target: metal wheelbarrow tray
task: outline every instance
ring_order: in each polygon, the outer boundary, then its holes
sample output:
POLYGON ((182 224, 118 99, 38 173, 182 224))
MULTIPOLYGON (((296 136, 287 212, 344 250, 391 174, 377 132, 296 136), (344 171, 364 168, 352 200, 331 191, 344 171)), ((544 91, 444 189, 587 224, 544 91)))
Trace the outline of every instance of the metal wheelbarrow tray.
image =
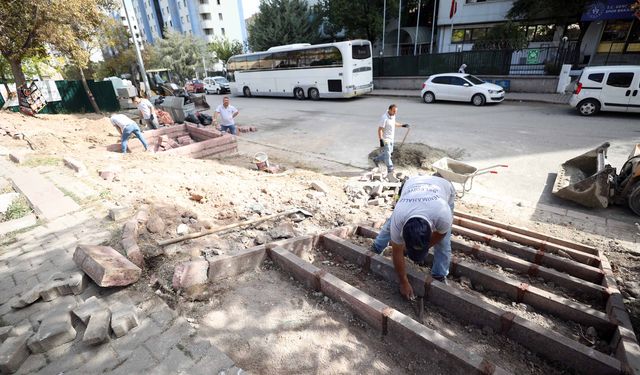
POLYGON ((472 188, 473 182, 473 178, 476 176, 488 173, 497 174, 497 171, 491 169, 501 167, 508 167, 507 165, 499 164, 480 169, 470 165, 451 158, 446 157, 436 161, 432 165, 439 175, 448 181, 458 183, 462 185, 461 197, 472 188))

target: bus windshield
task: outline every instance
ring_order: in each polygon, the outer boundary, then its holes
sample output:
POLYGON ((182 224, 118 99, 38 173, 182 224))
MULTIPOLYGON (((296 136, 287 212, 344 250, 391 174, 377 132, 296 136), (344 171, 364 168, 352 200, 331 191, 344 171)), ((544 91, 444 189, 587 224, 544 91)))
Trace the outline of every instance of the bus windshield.
POLYGON ((352 48, 352 55, 353 59, 359 59, 357 60, 367 59, 371 57, 371 53, 370 50, 369 45, 353 45, 352 48))

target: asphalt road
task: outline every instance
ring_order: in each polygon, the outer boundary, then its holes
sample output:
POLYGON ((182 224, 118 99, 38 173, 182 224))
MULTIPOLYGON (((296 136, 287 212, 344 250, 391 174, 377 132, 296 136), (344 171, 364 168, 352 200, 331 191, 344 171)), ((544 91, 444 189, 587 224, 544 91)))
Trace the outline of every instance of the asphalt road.
MULTIPOLYGON (((477 107, 463 103, 446 103, 424 104, 418 96, 414 98, 364 97, 347 100, 302 101, 280 98, 256 98, 232 97, 231 102, 241 111, 237 124, 257 126, 259 130, 242 138, 307 155, 311 161, 317 159, 318 170, 329 160, 367 169, 367 155, 377 144, 377 121, 390 103, 398 104, 398 121, 412 125, 407 142, 417 142, 443 149, 462 149, 464 153, 463 161, 478 168, 495 164, 508 164, 509 168, 500 170, 498 174, 476 177, 472 193, 524 201, 554 204, 565 204, 549 194, 554 175, 561 163, 607 141, 611 143, 608 155, 610 164, 620 168, 636 143, 640 143, 640 114, 606 113, 590 118, 581 117, 572 109, 564 105, 504 102, 500 104, 477 107)), ((222 96, 209 95, 207 101, 214 107, 221 102, 222 96)), ((397 129, 396 140, 400 141, 405 129, 397 129)), ((327 173, 340 173, 340 168, 327 168, 327 173)), ((600 210, 603 215, 610 216, 613 212, 600 210)), ((351 168, 344 166, 345 172, 351 168)))

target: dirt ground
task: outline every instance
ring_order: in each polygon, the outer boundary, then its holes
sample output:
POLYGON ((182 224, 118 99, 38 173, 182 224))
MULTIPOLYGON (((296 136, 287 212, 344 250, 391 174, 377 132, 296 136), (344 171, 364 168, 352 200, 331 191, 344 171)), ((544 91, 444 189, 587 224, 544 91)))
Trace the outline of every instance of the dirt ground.
MULTIPOLYGON (((247 155, 240 142, 240 154, 218 160, 203 160, 149 153, 120 154, 106 151, 105 147, 120 140, 107 118, 99 115, 42 115, 35 119, 12 113, 0 112, 0 150, 30 152, 32 161, 28 164, 37 169, 62 168, 62 157, 71 156, 83 162, 88 168, 89 174, 78 178, 97 191, 95 199, 114 206, 150 206, 152 215, 160 218, 165 226, 159 233, 141 232, 140 242, 148 267, 138 288, 146 292, 161 294, 171 306, 199 320, 202 327, 211 331, 216 344, 247 370, 258 373, 420 373, 420 369, 427 365, 435 373, 450 373, 448 369, 391 351, 389 344, 368 333, 366 327, 355 321, 340 305, 304 291, 274 270, 265 269, 254 275, 245 275, 228 286, 214 286, 203 302, 189 302, 171 291, 172 268, 179 261, 198 258, 209 259, 280 238, 316 233, 342 225, 384 219, 390 214, 390 208, 370 206, 356 209, 343 190, 348 178, 322 174, 322 160, 318 161, 309 169, 302 169, 303 165, 289 165, 284 157, 270 159, 287 169, 283 174, 267 174, 256 170, 252 156, 256 146, 247 155), (177 237, 176 228, 184 222, 191 232, 280 212, 299 206, 313 213, 313 217, 301 221, 284 218, 248 228, 171 245, 162 253, 156 244, 157 240, 177 237), (105 181, 98 177, 98 171, 107 167, 120 170, 115 181, 105 181), (326 195, 313 190, 309 184, 313 181, 322 181, 330 188, 326 195), (3 135, 3 130, 25 135, 19 139, 3 135), (305 352, 304 360, 293 359, 296 351, 305 352), (194 193, 205 197, 199 203, 191 199, 194 193)), ((638 334, 640 325, 640 250, 634 242, 635 233, 614 237, 598 236, 574 227, 571 223, 542 218, 534 222, 495 207, 480 206, 464 199, 456 203, 456 209, 594 246, 604 251, 611 262, 638 334)), ((411 165, 400 169, 408 175, 423 171, 430 163, 444 156, 459 157, 456 150, 436 150, 424 145, 405 144, 401 164, 411 165)), ((495 362, 517 373, 558 373, 556 368, 542 362, 525 349, 495 362)), ((411 313, 393 290, 372 286, 380 283, 369 277, 363 278, 354 270, 336 274, 366 291, 406 313, 411 313)), ((493 337, 473 328, 456 325, 452 333, 462 344, 489 356, 499 357, 484 344, 493 337)), ((448 318, 434 310, 427 326, 437 326, 448 318)), ((114 229, 112 244, 119 251, 119 229, 114 229)), ((500 337, 496 349, 515 345, 500 337)), ((501 307, 517 310, 522 307, 509 304, 501 307)), ((565 327, 570 332, 576 333, 576 327, 565 327)))

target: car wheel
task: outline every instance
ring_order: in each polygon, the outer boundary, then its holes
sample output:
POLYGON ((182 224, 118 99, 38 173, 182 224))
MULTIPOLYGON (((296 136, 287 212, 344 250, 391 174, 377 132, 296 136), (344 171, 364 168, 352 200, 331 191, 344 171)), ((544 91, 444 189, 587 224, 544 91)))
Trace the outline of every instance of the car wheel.
POLYGON ((249 97, 251 96, 251 92, 250 88, 245 86, 243 89, 243 93, 245 97, 249 97))
POLYGON ((216 95, 220 95, 220 89, 216 89, 216 95))
POLYGON ((294 90, 294 94, 295 98, 299 100, 303 100, 305 99, 304 90, 301 88, 295 88, 294 90))
POLYGON ((477 106, 481 106, 485 104, 486 103, 486 99, 484 95, 480 94, 476 94, 472 97, 472 101, 473 105, 477 106))
POLYGON ((429 104, 435 102, 435 95, 431 92, 426 92, 423 96, 423 98, 424 102, 429 104))
POLYGON ((640 216, 640 181, 635 183, 635 184, 632 188, 628 198, 628 205, 629 207, 635 214, 640 216))
POLYGON ((320 98, 320 94, 318 89, 316 88, 310 88, 308 91, 308 97, 313 100, 317 100, 320 98))
POLYGON ((590 116, 594 115, 598 113, 600 109, 600 103, 593 99, 586 99, 579 103, 577 107, 578 112, 583 116, 590 116))

